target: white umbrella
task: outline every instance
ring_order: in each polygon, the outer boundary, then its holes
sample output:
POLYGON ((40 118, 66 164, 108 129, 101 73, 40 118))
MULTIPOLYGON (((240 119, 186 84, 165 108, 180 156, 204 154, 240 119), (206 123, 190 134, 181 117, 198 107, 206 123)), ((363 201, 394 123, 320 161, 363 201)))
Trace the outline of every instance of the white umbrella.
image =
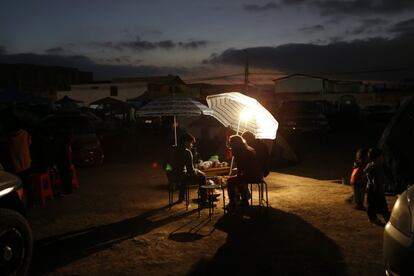
POLYGON ((255 99, 242 94, 238 92, 229 92, 225 93, 207 96, 207 101, 208 105, 213 111, 212 117, 213 116, 225 126, 229 127, 237 132, 237 134, 249 131, 254 134, 257 139, 275 139, 278 127, 278 123, 271 113, 265 108, 255 99))
POLYGON ((176 116, 190 116, 211 115, 213 113, 211 109, 199 102, 191 98, 187 97, 164 97, 162 98, 158 98, 151 101, 136 111, 136 115, 142 117, 174 116, 174 131, 175 145, 177 145, 176 120, 176 116))

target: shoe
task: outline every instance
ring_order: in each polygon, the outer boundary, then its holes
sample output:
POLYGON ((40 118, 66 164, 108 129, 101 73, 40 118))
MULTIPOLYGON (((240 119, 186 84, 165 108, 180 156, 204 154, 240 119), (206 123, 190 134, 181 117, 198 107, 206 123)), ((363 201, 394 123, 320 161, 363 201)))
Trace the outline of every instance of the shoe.
POLYGON ((369 221, 371 224, 380 225, 378 226, 383 226, 385 225, 382 221, 377 218, 373 219, 369 219, 369 221))
POLYGON ((210 207, 210 203, 208 202, 200 202, 199 205, 200 208, 209 208, 210 207))
POLYGON ((240 206, 243 208, 251 206, 250 205, 248 201, 244 200, 242 200, 240 204, 240 206))
POLYGON ((224 208, 228 213, 232 213, 236 211, 236 205, 234 203, 230 203, 224 208))
POLYGON ((216 202, 220 200, 217 198, 219 198, 221 194, 212 194, 214 195, 210 196, 210 200, 213 202, 216 202))

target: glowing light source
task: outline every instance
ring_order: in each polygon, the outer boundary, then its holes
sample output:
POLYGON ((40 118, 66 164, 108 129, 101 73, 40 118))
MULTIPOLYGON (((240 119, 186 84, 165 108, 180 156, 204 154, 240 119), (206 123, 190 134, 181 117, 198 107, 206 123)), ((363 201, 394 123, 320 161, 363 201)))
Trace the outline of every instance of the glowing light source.
POLYGON ((248 121, 252 119, 253 115, 253 113, 251 109, 247 108, 243 109, 240 113, 240 120, 243 121, 248 121))
POLYGON ((7 194, 13 190, 13 188, 11 187, 9 188, 7 188, 3 190, 0 192, 0 196, 2 196, 7 194))

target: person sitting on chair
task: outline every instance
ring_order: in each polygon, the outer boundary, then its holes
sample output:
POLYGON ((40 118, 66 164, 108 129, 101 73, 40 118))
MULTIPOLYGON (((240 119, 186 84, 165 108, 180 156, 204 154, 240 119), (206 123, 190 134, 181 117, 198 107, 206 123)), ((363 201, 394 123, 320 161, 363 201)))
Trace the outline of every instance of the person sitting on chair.
POLYGON ((238 196, 240 192, 242 199, 241 206, 248 206, 249 195, 248 184, 263 181, 263 173, 260 165, 256 157, 256 153, 254 149, 248 145, 242 137, 238 135, 234 135, 230 137, 230 145, 234 159, 237 165, 237 176, 231 177, 227 180, 228 188, 229 204, 226 208, 230 211, 235 210, 238 196))
MULTIPOLYGON (((204 173, 199 170, 194 168, 193 161, 193 155, 191 149, 195 143, 195 139, 190 133, 186 133, 180 136, 176 150, 174 151, 172 163, 172 174, 174 179, 178 179, 180 184, 179 191, 179 201, 183 201, 185 197, 185 194, 187 186, 194 183, 201 185, 206 185, 206 178, 204 173)), ((201 201, 200 204, 206 203, 207 199, 207 195, 203 189, 199 189, 201 201)))
POLYGON ((242 134, 242 136, 248 145, 250 146, 256 151, 256 155, 262 170, 264 178, 265 176, 266 178, 269 174, 269 154, 268 149, 266 145, 262 140, 256 139, 254 134, 248 131, 247 131, 242 134))

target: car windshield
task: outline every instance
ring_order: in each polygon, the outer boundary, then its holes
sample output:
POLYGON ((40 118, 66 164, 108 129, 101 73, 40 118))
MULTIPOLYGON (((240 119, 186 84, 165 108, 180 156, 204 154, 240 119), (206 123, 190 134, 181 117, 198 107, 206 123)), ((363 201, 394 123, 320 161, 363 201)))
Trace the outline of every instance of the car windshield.
POLYGON ((319 105, 314 102, 308 101, 290 101, 288 102, 284 102, 281 107, 279 111, 280 114, 293 115, 310 115, 319 114, 321 113, 321 109, 319 105))
POLYGON ((45 119, 44 124, 43 124, 45 127, 55 129, 60 128, 69 129, 73 129, 75 135, 76 134, 87 134, 94 133, 94 130, 91 124, 87 118, 81 116, 77 117, 73 116, 74 117, 52 117, 45 119))

